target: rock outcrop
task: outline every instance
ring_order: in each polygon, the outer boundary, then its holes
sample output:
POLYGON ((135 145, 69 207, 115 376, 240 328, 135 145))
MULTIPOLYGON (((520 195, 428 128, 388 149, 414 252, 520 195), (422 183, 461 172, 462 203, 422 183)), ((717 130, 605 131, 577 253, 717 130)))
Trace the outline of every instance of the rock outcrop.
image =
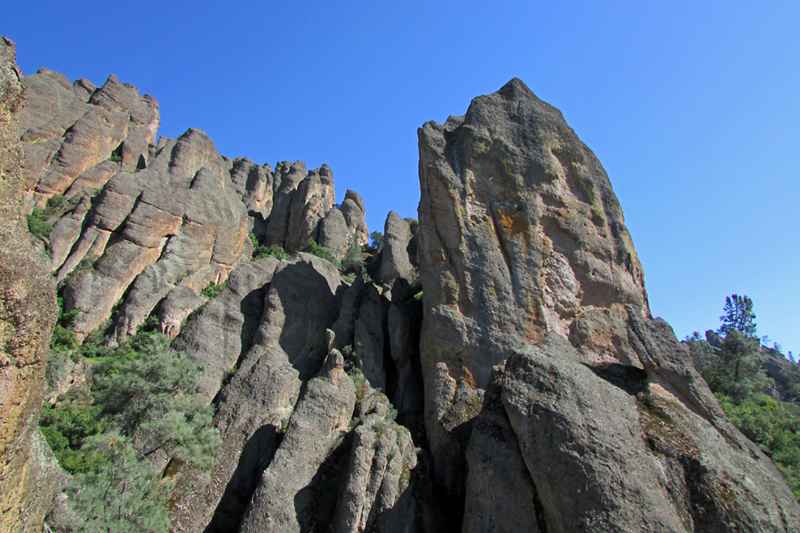
MULTIPOLYGON (((486 469, 486 460, 496 464, 488 471, 513 470, 506 482, 533 496, 540 531, 727 531, 731 530, 788 531, 800 522, 800 508, 770 460, 730 425, 668 325, 650 316, 642 271, 618 203, 600 162, 572 131, 557 110, 537 98, 521 81, 514 79, 494 94, 475 98, 464 117, 452 117, 443 125, 428 123, 419 130, 421 199, 418 244, 424 307, 421 354, 425 391, 425 420, 436 482, 447 492, 470 502, 483 502, 492 513, 503 509, 482 499, 486 489, 472 475, 486 469), (499 420, 504 453, 492 458, 485 423, 486 389, 496 382, 503 411, 488 419, 499 420), (504 415, 516 439, 508 437, 504 415), (528 472, 518 472, 521 457, 528 472)), ((473 508, 468 510, 463 530, 488 530, 473 508)), ((502 530, 512 530, 521 523, 504 514, 502 530)))
POLYGON ((27 233, 23 204, 24 193, 32 188, 33 181, 28 179, 22 167, 22 151, 17 130, 19 117, 23 109, 21 74, 16 65, 15 44, 0 36, 0 243, 0 376, 0 504, 0 531, 39 532, 55 490, 55 482, 51 479, 44 459, 46 446, 37 433, 37 416, 44 396, 44 379, 50 335, 56 318, 55 283, 47 271, 47 262, 43 249, 34 245, 27 233))
POLYGON ((473 101, 465 115, 419 129, 421 199, 418 223, 389 212, 380 246, 369 248, 364 199, 349 189, 337 206, 332 170, 326 165, 309 171, 303 162, 280 162, 274 167, 220 155, 206 133, 192 128, 177 139, 157 139, 158 103, 111 75, 100 88, 85 79, 72 83, 47 69, 23 78, 15 67, 13 44, 0 44, 0 235, 4 243, 0 265, 0 402, 0 531, 40 531, 44 512, 68 508, 64 497, 52 505, 56 472, 35 431, 49 337, 55 317, 55 282, 59 285, 78 340, 100 329, 108 344, 123 343, 143 325, 155 325, 201 368, 199 396, 212 407, 221 442, 206 473, 165 455, 152 460, 175 485, 170 499, 173 531, 194 533, 335 531, 345 533, 641 531, 792 531, 800 522, 800 509, 771 461, 729 423, 668 325, 650 314, 643 273, 618 202, 600 162, 568 126, 559 111, 538 99, 519 79, 473 101), (35 242, 25 237, 25 213, 44 220, 35 242))
POLYGON ((348 190, 341 206, 335 206, 333 173, 327 165, 308 172, 303 162, 279 163, 274 172, 269 165, 258 165, 245 158, 227 159, 219 154, 210 138, 201 130, 191 129, 176 140, 155 137, 159 122, 158 102, 111 75, 99 89, 84 79, 71 84, 62 75, 42 69, 34 75, 22 78, 27 97, 19 119, 25 171, 33 182, 31 200, 41 208, 55 204, 62 208, 44 210, 52 227, 47 243, 57 281, 64 283, 65 308, 78 310, 74 330, 79 340, 111 320, 113 342, 120 342, 134 333, 162 302, 169 302, 169 313, 162 312, 162 329, 174 337, 180 329, 175 320, 185 318, 196 306, 186 289, 197 295, 209 284, 222 284, 243 259, 249 259, 251 232, 268 245, 279 245, 291 253, 305 249, 312 239, 331 249, 335 258, 342 259, 352 244, 364 245, 368 239, 362 199, 348 190))

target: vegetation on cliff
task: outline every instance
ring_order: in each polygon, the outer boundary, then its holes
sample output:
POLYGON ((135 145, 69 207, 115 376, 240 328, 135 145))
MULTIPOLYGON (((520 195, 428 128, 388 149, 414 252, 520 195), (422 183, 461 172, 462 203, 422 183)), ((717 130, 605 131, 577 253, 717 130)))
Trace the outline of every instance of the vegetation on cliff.
POLYGON ((800 500, 800 393, 800 367, 776 349, 763 347, 758 337, 752 300, 746 296, 734 294, 726 298, 720 327, 716 332, 708 331, 704 340, 697 331, 686 340, 699 370, 719 400, 722 407, 732 423, 769 455, 781 471, 796 497, 800 500), (766 369, 769 363, 777 364, 781 371, 773 377, 767 374, 766 369))
MULTIPOLYGON (((206 469, 219 440, 218 432, 212 425, 212 409, 196 396, 199 368, 184 355, 170 349, 168 337, 146 326, 128 341, 115 348, 104 346, 100 335, 91 335, 83 345, 78 345, 69 329, 70 314, 62 312, 51 346, 51 366, 64 366, 65 359, 82 362, 88 367, 86 385, 72 388, 53 405, 44 406, 40 424, 42 432, 62 467, 73 476, 67 491, 71 508, 76 516, 78 529, 92 531, 101 527, 116 531, 165 531, 169 526, 167 503, 170 483, 159 475, 166 457, 206 469)), ((58 381, 60 371, 51 369, 52 381, 58 381)))

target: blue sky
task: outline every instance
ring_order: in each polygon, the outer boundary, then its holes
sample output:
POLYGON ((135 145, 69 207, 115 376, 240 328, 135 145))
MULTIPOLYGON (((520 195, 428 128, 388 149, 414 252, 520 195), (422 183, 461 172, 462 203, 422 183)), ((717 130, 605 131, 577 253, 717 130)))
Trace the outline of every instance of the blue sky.
POLYGON ((669 320, 679 336, 717 326, 725 294, 743 292, 754 298, 760 333, 780 342, 785 349, 800 351, 797 304, 800 295, 798 229, 800 141, 800 3, 772 1, 759 5, 753 2, 461 2, 48 2, 14 2, 4 8, 3 32, 18 42, 18 61, 27 74, 43 66, 100 83, 112 72, 156 97, 161 105, 162 135, 176 136, 191 126, 207 130, 224 155, 245 155, 261 163, 300 158, 315 166, 325 161, 333 167, 340 197, 351 187, 365 196, 370 228, 381 229, 388 209, 415 217, 418 198, 416 128, 426 121, 464 112, 471 97, 493 91, 517 75, 538 95, 561 109, 574 129, 603 161, 621 202, 642 260, 653 312, 669 320))

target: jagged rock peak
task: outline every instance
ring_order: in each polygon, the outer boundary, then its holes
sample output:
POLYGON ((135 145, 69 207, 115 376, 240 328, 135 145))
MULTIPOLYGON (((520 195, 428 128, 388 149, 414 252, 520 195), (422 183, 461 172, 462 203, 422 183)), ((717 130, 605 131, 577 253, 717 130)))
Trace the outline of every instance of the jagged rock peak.
POLYGON ((466 502, 465 524, 483 524, 492 516, 513 528, 534 531, 615 530, 625 531, 740 530, 785 531, 800 522, 800 509, 771 461, 727 422, 719 406, 667 324, 650 316, 642 269, 616 197, 601 163, 566 123, 561 113, 535 96, 520 80, 513 79, 497 92, 473 99, 464 117, 450 117, 444 125, 428 122, 419 131, 421 199, 419 209, 418 252, 424 311, 421 339, 421 359, 425 388, 425 422, 435 478, 453 498, 466 502), (505 502, 492 496, 485 472, 503 472, 503 482, 533 499, 536 513, 509 517, 505 502))
POLYGON ((46 241, 58 281, 63 282, 66 307, 79 311, 74 326, 79 340, 105 322, 117 302, 122 300, 113 325, 113 340, 120 341, 134 332, 157 307, 169 308, 161 327, 174 337, 180 330, 175 317, 184 317, 197 306, 198 299, 185 293, 186 288, 198 296, 207 285, 223 283, 240 262, 251 259, 250 232, 267 245, 277 244, 290 252, 304 250, 311 240, 324 240, 340 260, 353 242, 366 243, 363 200, 349 190, 341 212, 323 231, 321 222, 336 208, 333 172, 327 164, 309 171, 303 162, 280 162, 274 170, 268 165, 258 165, 245 158, 223 158, 205 131, 191 127, 176 139, 156 138, 159 121, 158 102, 111 74, 99 89, 85 79, 71 83, 60 74, 42 68, 37 74, 21 78, 25 91, 25 104, 19 114, 19 137, 22 142, 24 167, 30 182, 28 201, 42 208, 55 202, 56 207, 45 212, 53 229, 46 241))

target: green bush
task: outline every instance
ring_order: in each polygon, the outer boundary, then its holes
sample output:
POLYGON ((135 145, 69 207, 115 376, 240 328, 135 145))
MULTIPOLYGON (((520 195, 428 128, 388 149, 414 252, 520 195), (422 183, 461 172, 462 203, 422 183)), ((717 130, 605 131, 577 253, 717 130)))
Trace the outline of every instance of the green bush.
POLYGON ((729 419, 751 440, 765 448, 783 474, 795 496, 800 500, 800 407, 786 402, 782 402, 764 394, 755 394, 737 403, 730 396, 719 395, 720 403, 729 419))
POLYGON ((59 315, 51 337, 50 347, 52 351, 68 352, 77 348, 79 344, 71 328, 79 312, 76 308, 65 312, 63 298, 58 295, 57 300, 59 315))
POLYGON ((27 215, 27 223, 30 233, 43 240, 47 240, 54 227, 47 222, 45 210, 40 208, 34 208, 31 213, 27 215))
POLYGON ((169 529, 166 489, 147 457, 159 450, 173 458, 200 468, 209 468, 220 439, 212 422, 213 410, 198 394, 200 368, 185 355, 170 349, 169 339, 146 323, 130 340, 115 348, 102 347, 100 335, 88 337, 83 346, 73 348, 71 353, 83 354, 92 364, 86 391, 61 399, 57 405, 44 407, 40 423, 42 432, 63 467, 75 475, 68 491, 71 505, 83 522, 81 531, 165 531, 169 529))
POLYGON ((45 208, 34 207, 31 213, 27 217, 27 223, 30 233, 43 240, 47 241, 53 229, 53 225, 49 221, 55 218, 59 218, 69 210, 75 207, 80 200, 80 196, 73 196, 68 198, 62 195, 56 195, 48 199, 48 200, 45 208))
POLYGON ((361 271, 364 265, 364 259, 361 247, 358 243, 354 241, 349 248, 341 264, 341 269, 345 272, 357 272, 361 271))
POLYGON ((212 299, 216 297, 224 290, 227 285, 227 281, 219 284, 213 282, 209 283, 201 292, 202 295, 210 299, 212 299))
POLYGON ((81 531, 106 531, 118 533, 163 532, 170 530, 168 507, 169 483, 164 483, 158 474, 147 461, 142 461, 128 438, 115 432, 89 437, 84 447, 86 455, 94 460, 89 461, 91 467, 75 476, 67 491, 70 503, 79 518, 81 531))
POLYGON ((100 407, 92 404, 89 398, 77 396, 61 401, 57 407, 47 406, 43 408, 40 420, 41 431, 63 468, 70 473, 84 472, 90 469, 94 458, 88 455, 81 449, 86 439, 103 432, 108 428, 107 422, 99 416, 101 411, 100 407))
POLYGON ((269 256, 281 260, 285 260, 289 258, 289 254, 279 245, 271 245, 269 246, 259 245, 254 249, 253 256, 255 258, 260 258, 269 256))
POLYGON ((339 263, 336 259, 331 251, 325 247, 318 244, 314 239, 309 240, 305 251, 311 254, 326 260, 332 263, 338 267, 339 263))

